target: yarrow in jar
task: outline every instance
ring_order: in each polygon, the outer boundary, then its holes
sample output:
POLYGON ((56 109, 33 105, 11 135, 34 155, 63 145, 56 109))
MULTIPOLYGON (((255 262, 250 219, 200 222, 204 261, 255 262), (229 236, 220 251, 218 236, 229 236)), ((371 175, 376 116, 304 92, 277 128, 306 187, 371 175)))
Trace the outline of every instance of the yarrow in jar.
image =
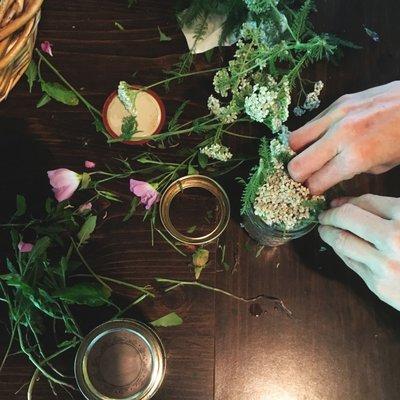
POLYGON ((263 138, 260 150, 260 164, 254 171, 245 189, 243 197, 243 206, 242 213, 245 213, 249 208, 269 226, 276 227, 286 231, 290 231, 315 221, 319 212, 325 207, 325 200, 324 196, 313 196, 306 187, 292 179, 287 172, 286 166, 289 161, 295 154, 286 143, 279 139, 274 139, 269 142, 263 138))

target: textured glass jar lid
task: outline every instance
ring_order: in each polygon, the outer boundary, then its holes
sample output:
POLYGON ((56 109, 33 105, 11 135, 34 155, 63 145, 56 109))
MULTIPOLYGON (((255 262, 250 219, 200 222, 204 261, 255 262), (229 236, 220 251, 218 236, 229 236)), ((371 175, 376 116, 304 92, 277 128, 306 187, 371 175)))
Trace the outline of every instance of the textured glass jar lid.
MULTIPOLYGON (((161 198, 159 208, 160 218, 164 227, 169 233, 173 237, 177 240, 183 243, 197 245, 208 243, 219 237, 224 231, 229 223, 230 213, 230 204, 226 193, 222 187, 215 181, 207 176, 199 175, 190 175, 178 179, 171 184, 164 192, 161 198), (216 202, 217 218, 215 225, 212 226, 208 232, 200 232, 200 236, 197 230, 184 232, 176 227, 176 221, 173 221, 171 210, 174 199, 179 195, 192 188, 202 189, 208 192, 216 202)), ((181 213, 185 217, 189 218, 187 213, 192 211, 184 208, 181 213)))
POLYGON ((165 352, 161 342, 155 332, 145 325, 133 320, 116 320, 105 323, 96 328, 86 336, 78 350, 75 360, 75 375, 79 388, 86 398, 90 400, 148 400, 154 395, 162 383, 165 372, 165 352))

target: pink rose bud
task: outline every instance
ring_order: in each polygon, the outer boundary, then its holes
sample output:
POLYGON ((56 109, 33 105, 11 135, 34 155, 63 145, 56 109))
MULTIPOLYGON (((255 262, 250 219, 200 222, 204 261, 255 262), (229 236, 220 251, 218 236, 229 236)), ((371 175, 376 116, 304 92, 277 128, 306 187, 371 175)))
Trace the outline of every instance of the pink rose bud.
POLYGON ((22 241, 18 244, 18 248, 21 253, 27 253, 31 252, 33 248, 33 244, 29 243, 26 243, 22 241))
POLYGON ((150 184, 146 182, 132 179, 130 181, 130 191, 136 196, 140 198, 141 203, 145 206, 146 210, 148 210, 152 207, 154 203, 158 202, 160 198, 160 195, 154 187, 150 184))
POLYGON ((41 43, 41 48, 43 52, 49 54, 52 58, 53 56, 52 48, 54 46, 48 41, 45 41, 41 43))
POLYGON ((47 172, 50 182, 51 186, 53 187, 53 191, 58 202, 60 202, 68 199, 72 196, 79 186, 82 176, 70 170, 63 168, 54 170, 47 172))
POLYGON ((95 168, 96 164, 94 162, 86 160, 84 164, 85 164, 85 166, 87 169, 91 169, 95 168))

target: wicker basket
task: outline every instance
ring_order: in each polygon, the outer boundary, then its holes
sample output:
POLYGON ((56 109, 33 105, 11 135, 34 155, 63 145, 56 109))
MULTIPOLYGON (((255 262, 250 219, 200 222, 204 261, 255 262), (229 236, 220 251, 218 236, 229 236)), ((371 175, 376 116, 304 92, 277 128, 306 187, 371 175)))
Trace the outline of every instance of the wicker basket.
POLYGON ((37 28, 40 18, 40 8, 44 0, 0 0, 0 102, 5 99, 11 90, 16 84, 27 68, 31 60, 36 38, 37 28))

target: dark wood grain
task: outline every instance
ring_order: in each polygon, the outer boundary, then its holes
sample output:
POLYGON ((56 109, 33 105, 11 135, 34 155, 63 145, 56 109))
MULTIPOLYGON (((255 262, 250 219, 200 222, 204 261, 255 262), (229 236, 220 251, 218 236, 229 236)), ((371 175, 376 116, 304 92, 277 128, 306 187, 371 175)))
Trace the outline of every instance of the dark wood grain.
MULTIPOLYGON (((143 305, 129 315, 144 320, 152 320, 170 311, 178 311, 185 323, 177 328, 159 330, 169 355, 166 380, 156 399, 177 400, 392 400, 400 398, 400 314, 379 301, 354 274, 329 251, 319 252, 321 244, 315 233, 281 248, 264 250, 256 259, 257 247, 241 229, 237 206, 240 187, 227 178, 224 183, 231 194, 234 210, 229 228, 219 242, 226 245, 231 272, 222 272, 216 245, 211 246, 213 263, 201 275, 204 283, 221 287, 246 297, 264 293, 280 297, 295 314, 291 319, 268 304, 261 304, 268 312, 257 318, 251 315, 247 304, 197 289, 180 290, 143 305)), ((45 3, 38 41, 49 40, 55 44, 55 64, 98 108, 121 79, 130 81, 132 73, 138 71, 134 81, 144 84, 163 79, 163 69, 171 66, 186 49, 184 39, 177 26, 171 8, 172 2, 142 0, 130 11, 123 0, 52 0, 45 3), (174 39, 170 42, 159 42, 157 26, 174 39), (118 30, 114 25, 115 20, 124 25, 125 31, 118 30)), ((79 171, 87 158, 102 165, 113 157, 134 155, 138 150, 120 145, 108 146, 101 135, 95 133, 89 115, 82 107, 70 108, 52 103, 38 111, 35 106, 40 97, 40 92, 28 93, 26 82, 22 80, 5 103, 0 104, 0 127, 2 155, 0 163, 1 220, 6 219, 13 207, 15 193, 21 192, 39 204, 50 193, 45 170, 63 166, 79 171)), ((311 78, 325 80, 324 106, 340 95, 397 79, 400 75, 399 23, 400 5, 397 0, 319 0, 315 22, 319 30, 336 33, 363 46, 362 50, 348 50, 339 66, 320 64, 309 71, 311 78), (375 44, 364 32, 364 25, 380 33, 381 41, 375 44)), ((149 228, 137 217, 125 224, 120 223, 125 208, 113 206, 87 250, 87 257, 93 267, 102 274, 137 283, 148 283, 156 276, 192 280, 192 273, 183 259, 159 238, 151 248, 149 228)), ((182 101, 190 97, 189 116, 202 114, 210 86, 209 77, 189 79, 162 96, 170 116, 182 101)), ((25 399, 25 390, 14 396, 14 392, 31 377, 33 369, 21 356, 11 356, 0 376, 0 399, 25 399)), ((379 177, 361 176, 342 186, 349 194, 374 193, 399 196, 398 169, 379 177)), ((79 316, 86 331, 108 318, 107 312, 89 311, 79 316)), ((35 390, 35 400, 48 400, 52 395, 45 381, 40 381, 35 390)), ((119 184, 112 187, 128 199, 127 186, 119 184)), ((3 352, 8 334, 1 327, 0 344, 3 352)), ((66 358, 62 363, 66 368, 71 360, 66 358)), ((291 122, 292 127, 298 126, 302 120, 291 122)), ((59 398, 68 398, 61 390, 59 398)), ((237 172, 245 176, 248 170, 237 172)))

